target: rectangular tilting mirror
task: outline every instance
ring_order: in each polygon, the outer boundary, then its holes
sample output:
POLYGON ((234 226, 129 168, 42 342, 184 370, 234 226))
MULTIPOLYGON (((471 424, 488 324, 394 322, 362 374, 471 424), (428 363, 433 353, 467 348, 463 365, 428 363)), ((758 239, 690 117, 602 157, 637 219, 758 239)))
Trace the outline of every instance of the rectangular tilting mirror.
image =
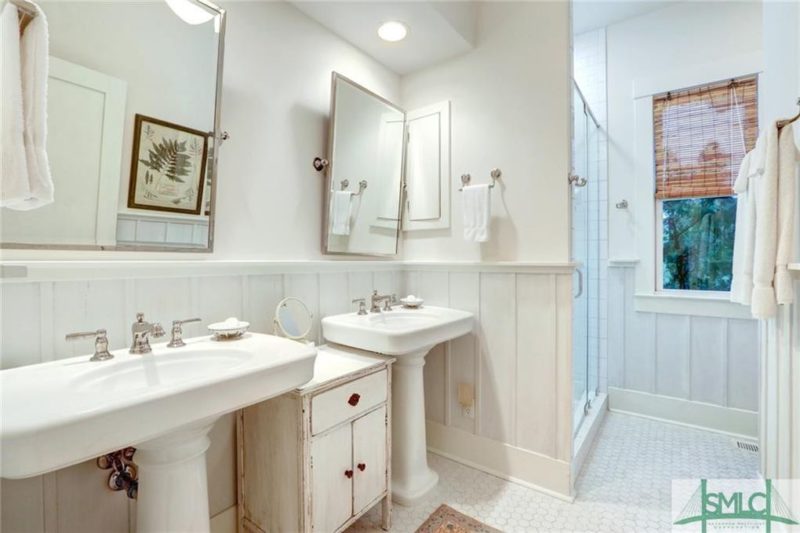
POLYGON ((326 187, 327 207, 323 248, 327 253, 342 254, 387 255, 396 254, 400 225, 400 205, 404 158, 405 112, 396 105, 337 73, 333 73, 329 159, 326 187))
MULTIPOLYGON (((203 0, 187 0, 175 3, 118 1, 110 2, 84 2, 61 0, 39 1, 49 28, 49 70, 47 82, 46 156, 53 194, 34 202, 22 191, 17 198, 5 194, 0 212, 0 245, 4 248, 41 248, 52 249, 210 251, 212 247, 217 153, 220 142, 220 95, 225 24, 224 11, 203 0)), ((47 179, 45 164, 36 169, 22 163, 10 171, 16 180, 47 179)))

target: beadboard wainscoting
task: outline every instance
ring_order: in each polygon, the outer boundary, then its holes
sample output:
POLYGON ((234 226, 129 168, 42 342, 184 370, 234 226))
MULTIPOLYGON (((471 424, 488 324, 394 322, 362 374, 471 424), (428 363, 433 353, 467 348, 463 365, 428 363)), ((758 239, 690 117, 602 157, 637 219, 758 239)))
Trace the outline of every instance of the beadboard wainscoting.
POLYGON ((507 479, 511 479, 562 497, 570 498, 570 465, 572 454, 570 403, 572 382, 571 327, 572 267, 528 268, 506 271, 420 268, 410 265, 404 272, 404 291, 424 296, 426 303, 471 311, 477 317, 474 333, 436 346, 427 357, 424 373, 429 448, 437 453, 507 479), (470 414, 458 402, 458 383, 474 386, 475 404, 470 414))
MULTIPOLYGON (((385 293, 421 295, 429 305, 444 305, 473 312, 477 318, 474 333, 436 347, 426 360, 425 379, 429 448, 439 453, 488 472, 568 498, 570 494, 571 428, 571 264, 406 263, 390 261, 318 261, 296 262, 230 261, 105 261, 4 263, 0 295, 2 302, 1 368, 9 368, 91 353, 93 340, 65 342, 65 333, 106 327, 112 349, 127 347, 136 312, 143 311, 147 319, 169 325, 170 320, 200 316, 203 324, 185 324, 185 337, 206 334, 203 325, 235 315, 250 322, 252 331, 271 333, 274 309, 281 298, 294 295, 304 300, 315 317, 311 338, 321 342, 320 317, 354 310, 351 299, 368 296, 374 288, 385 293), (474 385, 476 404, 471 417, 462 412, 456 397, 458 382, 474 385)), ((110 493, 105 487, 108 473, 88 462, 26 480, 2 480, 0 530, 63 533, 100 531, 107 533, 134 531, 135 504, 120 493, 110 493)), ((208 461, 210 512, 222 525, 236 502, 234 419, 227 415, 212 430, 208 461)))
MULTIPOLYGON (((4 265, 4 271, 20 277, 4 278, 0 288, 2 311, 1 368, 7 368, 93 353, 93 339, 70 342, 63 340, 66 333, 106 327, 111 349, 125 348, 130 342, 130 327, 138 310, 144 312, 147 319, 161 322, 167 330, 171 320, 199 316, 204 322, 184 325, 184 337, 206 334, 205 325, 234 315, 250 322, 252 331, 272 334, 274 309, 284 296, 297 296, 307 303, 315 318, 311 339, 321 341, 320 316, 351 311, 351 299, 368 296, 374 287, 385 293, 400 293, 402 277, 398 263, 364 262, 287 262, 119 262, 31 263, 27 265, 4 265)), ((113 533, 135 531, 135 504, 121 492, 113 493, 106 488, 108 472, 97 468, 93 462, 86 462, 48 474, 23 480, 2 480, 0 487, 0 531, 76 533, 94 532, 113 533)), ((218 421, 211 433, 211 446, 207 453, 210 509, 211 516, 221 515, 215 523, 227 523, 221 514, 236 504, 235 465, 235 423, 231 414, 218 421)))
POLYGON ((635 268, 631 266, 613 266, 609 268, 608 351, 608 380, 609 408, 734 434, 756 437, 758 432, 759 371, 759 329, 757 320, 644 312, 635 311, 635 268))

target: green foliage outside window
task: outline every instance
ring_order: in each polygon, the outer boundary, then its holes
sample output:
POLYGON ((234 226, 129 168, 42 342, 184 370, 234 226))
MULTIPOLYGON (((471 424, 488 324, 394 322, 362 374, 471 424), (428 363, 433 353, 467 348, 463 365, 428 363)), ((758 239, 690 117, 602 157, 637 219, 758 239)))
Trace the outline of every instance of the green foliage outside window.
POLYGON ((729 291, 731 282, 733 249, 735 227, 736 197, 715 197, 713 198, 694 198, 663 201, 663 289, 729 291))

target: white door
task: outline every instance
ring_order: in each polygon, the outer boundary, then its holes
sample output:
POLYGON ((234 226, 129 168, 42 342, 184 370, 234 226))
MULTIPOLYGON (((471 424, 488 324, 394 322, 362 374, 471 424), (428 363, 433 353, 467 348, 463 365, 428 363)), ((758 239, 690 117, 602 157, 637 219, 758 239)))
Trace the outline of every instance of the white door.
POLYGON ((352 429, 349 423, 339 428, 312 440, 311 448, 312 466, 312 529, 319 533, 329 533, 335 531, 352 516, 352 497, 353 475, 352 452, 352 429))
POLYGON ((386 467, 387 467, 386 452, 386 410, 385 406, 353 422, 353 458, 354 472, 353 495, 353 509, 356 514, 363 510, 386 490, 387 486, 386 467))

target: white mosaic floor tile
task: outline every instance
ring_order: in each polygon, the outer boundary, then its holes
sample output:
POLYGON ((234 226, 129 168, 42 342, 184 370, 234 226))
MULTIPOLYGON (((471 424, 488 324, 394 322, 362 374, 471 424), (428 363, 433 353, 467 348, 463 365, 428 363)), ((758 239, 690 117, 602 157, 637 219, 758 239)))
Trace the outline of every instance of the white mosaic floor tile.
MULTIPOLYGON (((429 465, 441 475, 437 488, 422 502, 412 507, 394 506, 392 532, 411 533, 442 503, 487 524, 507 532, 643 532, 670 531, 670 500, 671 480, 682 478, 750 478, 758 476, 758 454, 739 450, 728 436, 617 413, 608 413, 577 482, 577 496, 574 503, 569 503, 429 453, 429 465)), ((348 533, 380 531, 377 510, 373 510, 349 529, 348 533)))

